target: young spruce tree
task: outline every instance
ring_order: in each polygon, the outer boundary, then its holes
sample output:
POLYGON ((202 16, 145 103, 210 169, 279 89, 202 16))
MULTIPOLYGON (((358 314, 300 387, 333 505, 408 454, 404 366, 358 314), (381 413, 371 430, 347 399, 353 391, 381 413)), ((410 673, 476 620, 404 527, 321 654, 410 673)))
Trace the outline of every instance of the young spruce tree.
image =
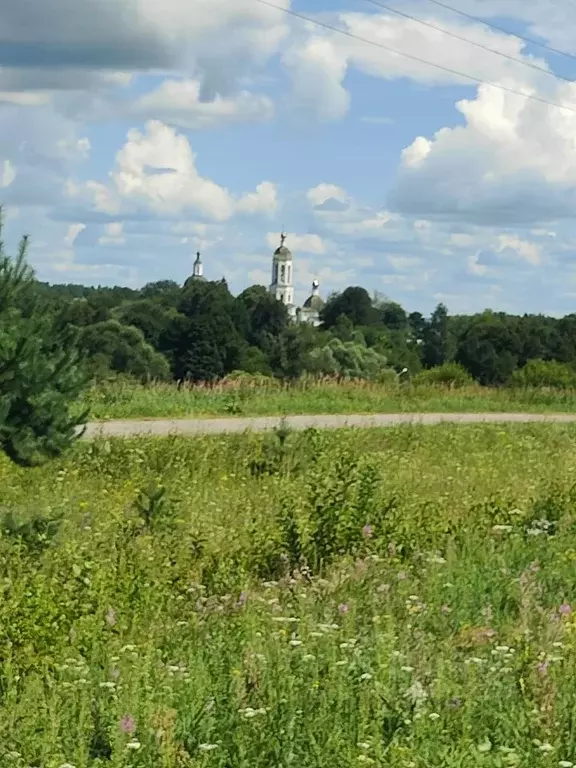
POLYGON ((77 439, 79 426, 86 423, 87 414, 71 415, 71 406, 88 382, 83 370, 73 330, 60 321, 39 294, 33 272, 26 260, 28 237, 23 237, 15 260, 6 255, 1 237, 2 225, 0 210, 0 449, 16 464, 27 467, 38 465, 59 455, 77 439))

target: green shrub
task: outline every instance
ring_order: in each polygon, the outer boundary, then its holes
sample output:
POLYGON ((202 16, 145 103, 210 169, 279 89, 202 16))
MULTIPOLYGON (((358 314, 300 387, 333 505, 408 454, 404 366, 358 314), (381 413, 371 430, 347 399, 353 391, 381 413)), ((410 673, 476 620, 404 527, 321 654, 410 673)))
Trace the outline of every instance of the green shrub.
POLYGON ((576 373, 572 367, 568 364, 556 361, 547 361, 539 359, 527 361, 525 366, 513 372, 508 382, 510 386, 517 387, 537 387, 535 388, 548 387, 558 389, 576 389, 576 373))
POLYGON ((464 367, 456 363, 445 363, 443 365, 422 371, 413 378, 413 384, 418 385, 438 385, 449 386, 453 388, 465 387, 474 384, 473 378, 464 367))

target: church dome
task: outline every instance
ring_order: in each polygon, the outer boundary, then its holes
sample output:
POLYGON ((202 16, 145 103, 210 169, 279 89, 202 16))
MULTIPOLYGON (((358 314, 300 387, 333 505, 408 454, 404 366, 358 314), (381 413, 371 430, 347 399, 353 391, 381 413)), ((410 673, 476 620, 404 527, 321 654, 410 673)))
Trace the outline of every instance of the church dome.
POLYGON ((303 310, 313 311, 318 313, 322 310, 325 305, 324 301, 318 293, 319 285, 318 281, 314 280, 312 286, 312 293, 306 300, 303 305, 303 310))
POLYGON ((290 250, 286 246, 282 245, 283 246, 278 247, 274 253, 275 260, 280 261, 288 261, 292 260, 292 254, 290 250))
POLYGON ((284 244, 286 239, 286 235, 282 232, 280 239, 281 239, 281 243, 274 253, 274 261, 291 261, 293 257, 291 252, 284 244))

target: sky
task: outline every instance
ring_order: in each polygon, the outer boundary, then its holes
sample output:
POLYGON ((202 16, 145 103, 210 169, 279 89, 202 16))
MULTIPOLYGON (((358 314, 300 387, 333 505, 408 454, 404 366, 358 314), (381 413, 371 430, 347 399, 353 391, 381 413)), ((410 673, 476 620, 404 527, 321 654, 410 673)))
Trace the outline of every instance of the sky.
POLYGON ((431 0, 23 0, 0 0, 0 194, 7 251, 13 252, 22 233, 31 235, 29 258, 40 279, 55 283, 141 286, 153 280, 183 280, 191 273, 196 251, 200 249, 208 279, 226 278, 232 291, 270 282, 272 253, 283 230, 294 256, 296 301, 303 302, 317 278, 322 296, 358 284, 427 315, 442 301, 452 314, 496 310, 562 316, 576 309, 576 84, 576 0, 443 0, 461 14, 431 0))

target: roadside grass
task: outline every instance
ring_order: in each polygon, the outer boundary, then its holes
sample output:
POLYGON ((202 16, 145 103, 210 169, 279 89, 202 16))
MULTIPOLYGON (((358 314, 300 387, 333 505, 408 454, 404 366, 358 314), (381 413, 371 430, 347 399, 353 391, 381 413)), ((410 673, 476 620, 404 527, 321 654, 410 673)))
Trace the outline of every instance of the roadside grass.
POLYGON ((2 535, 0 545, 0 766, 74 768, 347 768, 364 765, 398 768, 447 768, 569 766, 576 762, 576 724, 574 712, 576 569, 576 429, 561 425, 441 426, 214 437, 103 441, 79 444, 67 458, 43 468, 23 471, 0 459, 2 490, 2 535))
POLYGON ((303 382, 287 385, 260 383, 256 385, 236 382, 212 386, 198 385, 179 388, 175 385, 158 383, 147 385, 119 382, 100 385, 88 391, 79 407, 89 406, 92 420, 174 418, 192 418, 216 416, 257 416, 303 414, 354 414, 418 412, 576 412, 576 390, 489 388, 474 386, 452 389, 440 386, 415 386, 408 384, 379 384, 349 381, 343 382, 324 381, 315 383, 303 382))

